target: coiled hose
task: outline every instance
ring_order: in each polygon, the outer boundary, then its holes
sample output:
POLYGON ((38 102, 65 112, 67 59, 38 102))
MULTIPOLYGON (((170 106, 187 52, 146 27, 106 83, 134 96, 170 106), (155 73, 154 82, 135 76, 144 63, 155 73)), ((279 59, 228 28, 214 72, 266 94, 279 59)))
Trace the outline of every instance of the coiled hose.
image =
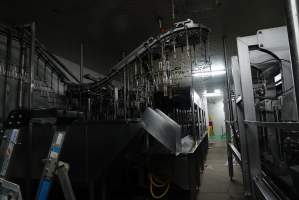
POLYGON ((163 181, 152 175, 149 175, 150 185, 150 192, 153 198, 156 199, 160 199, 164 197, 168 192, 170 187, 170 182, 169 180, 163 181), (158 188, 162 188, 166 187, 165 188, 164 192, 160 195, 156 195, 154 192, 154 187, 158 188))

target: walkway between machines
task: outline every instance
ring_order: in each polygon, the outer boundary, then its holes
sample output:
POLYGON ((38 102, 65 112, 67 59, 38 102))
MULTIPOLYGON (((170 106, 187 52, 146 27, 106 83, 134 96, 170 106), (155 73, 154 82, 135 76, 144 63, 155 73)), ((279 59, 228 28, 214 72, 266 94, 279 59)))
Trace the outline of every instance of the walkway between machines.
POLYGON ((234 172, 235 174, 233 183, 231 182, 228 174, 227 157, 226 144, 224 141, 216 141, 214 142, 210 142, 210 147, 208 155, 205 169, 199 194, 197 199, 200 200, 243 200, 243 193, 241 172, 239 164, 234 166, 234 172))

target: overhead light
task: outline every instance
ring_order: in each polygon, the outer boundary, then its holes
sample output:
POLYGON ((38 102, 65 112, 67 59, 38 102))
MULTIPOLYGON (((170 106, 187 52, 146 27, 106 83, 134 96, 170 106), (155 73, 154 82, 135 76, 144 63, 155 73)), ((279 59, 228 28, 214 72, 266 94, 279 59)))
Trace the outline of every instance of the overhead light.
POLYGON ((214 93, 218 93, 221 94, 223 92, 219 89, 215 89, 214 92, 214 93))
POLYGON ((207 93, 206 89, 203 94, 204 97, 218 97, 223 95, 222 91, 219 89, 215 89, 213 93, 207 93))
POLYGON ((207 93, 202 95, 205 97, 218 97, 223 95, 220 93, 207 93))
POLYGON ((225 66, 221 63, 215 63, 211 65, 211 70, 214 71, 218 71, 225 70, 225 66))
POLYGON ((218 76, 223 75, 227 72, 224 70, 216 70, 218 71, 214 70, 216 71, 202 71, 193 73, 192 76, 197 77, 206 77, 213 76, 211 77, 215 76, 218 76))

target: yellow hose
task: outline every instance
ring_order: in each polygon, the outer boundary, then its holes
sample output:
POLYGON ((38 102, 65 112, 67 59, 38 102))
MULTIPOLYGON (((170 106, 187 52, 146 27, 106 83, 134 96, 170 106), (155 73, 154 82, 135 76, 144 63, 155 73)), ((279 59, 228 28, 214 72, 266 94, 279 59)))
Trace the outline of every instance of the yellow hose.
POLYGON ((155 178, 152 177, 154 176, 149 176, 149 177, 151 184, 155 186, 156 187, 161 188, 165 186, 167 184, 160 181, 154 180, 155 178), (157 182, 159 183, 156 183, 157 182))
POLYGON ((164 184, 165 186, 165 182, 164 182, 156 177, 154 176, 152 176, 153 180, 159 183, 160 184, 164 184))
POLYGON ((170 187, 170 185, 169 181, 164 182, 155 177, 154 177, 151 175, 149 175, 150 183, 150 192, 153 198, 156 199, 160 199, 164 197, 168 192, 170 187), (165 187, 166 185, 165 191, 160 195, 156 195, 153 190, 153 186, 159 188, 165 187), (160 182, 158 183, 155 182, 160 182))
POLYGON ((149 176, 150 182, 150 183, 156 187, 161 188, 165 186, 167 184, 163 182, 159 180, 158 180, 154 177, 151 175, 149 176), (159 183, 156 183, 157 182, 159 183))

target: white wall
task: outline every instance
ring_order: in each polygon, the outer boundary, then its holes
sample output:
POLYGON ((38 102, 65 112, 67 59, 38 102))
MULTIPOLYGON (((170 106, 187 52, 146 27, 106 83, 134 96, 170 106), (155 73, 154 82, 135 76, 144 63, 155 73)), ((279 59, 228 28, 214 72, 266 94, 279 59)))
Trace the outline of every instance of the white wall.
POLYGON ((213 117, 212 118, 214 129, 214 133, 218 135, 221 135, 222 133, 222 128, 224 133, 225 133, 225 115, 224 110, 223 97, 214 97, 212 98, 208 98, 208 114, 213 117))

